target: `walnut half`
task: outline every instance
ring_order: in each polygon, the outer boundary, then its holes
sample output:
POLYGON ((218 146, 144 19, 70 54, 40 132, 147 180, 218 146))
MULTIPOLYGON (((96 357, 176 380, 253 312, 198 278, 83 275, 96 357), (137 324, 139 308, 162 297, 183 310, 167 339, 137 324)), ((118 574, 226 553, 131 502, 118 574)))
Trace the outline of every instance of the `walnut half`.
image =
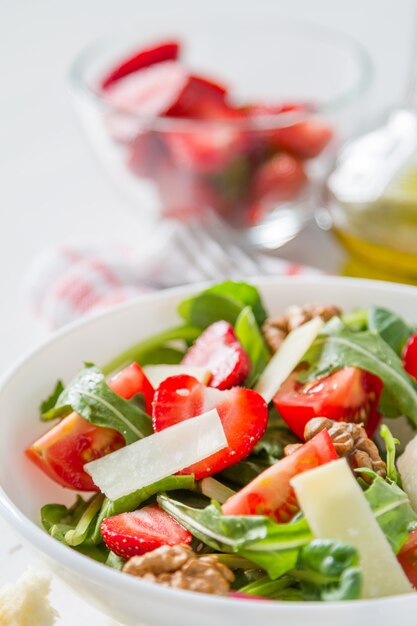
POLYGON ((386 465, 379 455, 378 449, 372 440, 368 436, 362 424, 346 422, 339 422, 325 418, 318 417, 310 420, 306 425, 304 432, 304 437, 307 442, 324 429, 327 429, 332 440, 339 457, 346 457, 353 469, 364 467, 374 471, 383 478, 386 476, 386 465))
POLYGON ((272 352, 276 352, 280 347, 287 335, 296 328, 316 317, 321 317, 324 321, 328 321, 333 317, 341 314, 341 309, 333 305, 326 305, 322 306, 314 303, 310 303, 301 307, 296 305, 287 308, 284 314, 267 319, 262 328, 262 331, 266 342, 272 352))
POLYGON ((127 561, 123 568, 123 572, 157 583, 174 588, 218 595, 226 595, 230 588, 230 584, 234 579, 234 574, 229 568, 221 563, 216 555, 210 555, 198 557, 191 548, 185 545, 164 546, 140 556, 134 556, 127 561))

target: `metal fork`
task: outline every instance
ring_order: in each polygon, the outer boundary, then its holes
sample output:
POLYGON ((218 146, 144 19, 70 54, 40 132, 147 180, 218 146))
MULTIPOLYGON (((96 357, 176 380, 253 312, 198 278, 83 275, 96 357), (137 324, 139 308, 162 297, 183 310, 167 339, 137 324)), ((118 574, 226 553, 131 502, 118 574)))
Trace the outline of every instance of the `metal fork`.
POLYGON ((249 277, 281 273, 292 264, 259 252, 244 240, 242 236, 213 212, 206 211, 202 217, 191 217, 184 221, 168 220, 162 223, 155 235, 160 253, 157 253, 159 260, 157 285, 163 287, 199 281, 249 277))

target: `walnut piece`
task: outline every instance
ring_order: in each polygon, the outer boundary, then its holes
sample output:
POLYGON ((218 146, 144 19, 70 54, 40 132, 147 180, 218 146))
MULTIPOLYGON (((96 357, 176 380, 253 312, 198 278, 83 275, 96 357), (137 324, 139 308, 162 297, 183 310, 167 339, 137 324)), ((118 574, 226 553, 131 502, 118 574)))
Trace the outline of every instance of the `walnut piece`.
POLYGON ((324 321, 328 321, 333 317, 341 314, 341 309, 333 305, 327 305, 321 306, 314 303, 310 303, 301 307, 296 305, 290 307, 281 315, 267 319, 262 328, 262 331, 266 342, 272 352, 276 352, 280 347, 287 335, 296 328, 316 317, 321 317, 324 321))
POLYGON ((306 425, 304 432, 304 437, 306 441, 311 439, 322 430, 327 429, 332 440, 339 457, 346 457, 353 470, 354 469, 364 467, 372 470, 382 477, 386 477, 386 465, 379 455, 378 449, 372 440, 368 436, 362 424, 343 422, 339 422, 325 418, 318 417, 310 420, 306 425))
POLYGON ((221 563, 216 555, 210 555, 198 557, 189 546, 183 545, 176 546, 164 546, 140 556, 134 556, 127 561, 123 568, 123 572, 157 583, 174 588, 218 595, 226 595, 230 588, 230 584, 234 579, 234 574, 227 566, 221 563))

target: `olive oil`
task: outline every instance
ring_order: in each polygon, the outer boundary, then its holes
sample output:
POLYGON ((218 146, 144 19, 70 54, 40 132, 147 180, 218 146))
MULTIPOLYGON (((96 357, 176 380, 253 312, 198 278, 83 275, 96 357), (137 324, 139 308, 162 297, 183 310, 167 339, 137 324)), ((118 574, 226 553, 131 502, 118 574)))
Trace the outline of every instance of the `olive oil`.
POLYGON ((344 274, 413 284, 417 284, 417 163, 410 166, 390 184, 383 195, 375 201, 367 204, 341 203, 334 197, 329 197, 329 206, 333 219, 333 227, 335 235, 351 256, 344 269, 344 274))

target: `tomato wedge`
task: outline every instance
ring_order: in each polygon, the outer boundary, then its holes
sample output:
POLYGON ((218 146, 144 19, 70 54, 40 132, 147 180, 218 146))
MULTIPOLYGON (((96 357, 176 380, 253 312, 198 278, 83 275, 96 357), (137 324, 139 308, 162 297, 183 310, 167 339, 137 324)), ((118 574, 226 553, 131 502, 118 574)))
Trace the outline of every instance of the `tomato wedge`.
POLYGON ((404 368, 408 374, 414 378, 417 382, 417 334, 413 334, 407 342, 404 348, 403 355, 403 362, 404 368))
POLYGON ((337 453, 327 430, 323 430, 292 454, 282 459, 263 472, 240 491, 227 500, 222 507, 224 515, 265 515, 280 523, 285 523, 291 520, 299 509, 294 491, 290 484, 290 480, 295 476, 300 473, 337 459, 337 453))
POLYGON ((412 585, 417 589, 417 528, 411 532, 407 541, 398 554, 398 559, 404 571, 412 585))
MULTIPOLYGON (((27 456, 47 475, 57 483, 64 487, 81 491, 97 491, 97 487, 93 483, 91 478, 84 470, 84 464, 101 457, 124 446, 125 441, 122 435, 115 430, 90 424, 74 411, 42 436, 26 450, 27 456)), ((133 363, 109 380, 108 384, 113 391, 127 400, 139 393, 144 393, 147 407, 151 406, 153 395, 153 388, 140 367, 137 363, 133 363)))
POLYGON ((304 384, 297 382, 297 373, 293 373, 283 384, 273 399, 274 404, 282 417, 294 433, 302 440, 306 423, 314 417, 326 417, 338 421, 363 421, 368 435, 372 437, 380 421, 381 417, 377 408, 383 385, 379 378, 356 367, 346 367, 328 376, 319 378, 311 382, 304 384))

